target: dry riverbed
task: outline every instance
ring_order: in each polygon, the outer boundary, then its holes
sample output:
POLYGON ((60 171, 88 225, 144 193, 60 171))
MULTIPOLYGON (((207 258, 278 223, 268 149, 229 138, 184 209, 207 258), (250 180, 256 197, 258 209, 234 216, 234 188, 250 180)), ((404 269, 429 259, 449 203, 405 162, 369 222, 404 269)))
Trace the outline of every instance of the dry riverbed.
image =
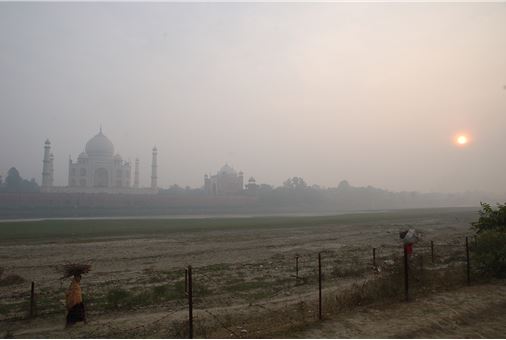
MULTIPOLYGON (((434 239, 441 267, 444 254, 449 254, 449 243, 454 257, 460 256, 464 236, 470 234, 470 222, 477 220, 477 209, 432 209, 318 218, 285 219, 281 218, 258 219, 260 227, 255 227, 255 219, 237 219, 237 226, 223 218, 226 228, 222 228, 220 219, 210 219, 208 229, 205 220, 199 221, 204 227, 199 229, 172 227, 177 222, 167 221, 167 230, 158 227, 149 229, 149 221, 139 220, 139 226, 126 232, 100 232, 100 220, 96 220, 98 231, 91 234, 79 231, 55 236, 20 234, 9 233, 8 228, 23 228, 23 222, 0 225, 0 232, 8 236, 0 240, 0 256, 3 276, 18 275, 24 282, 0 286, 0 328, 5 335, 19 337, 186 337, 186 298, 184 294, 184 267, 193 265, 195 301, 195 335, 199 337, 266 337, 290 333, 290 321, 299 326, 311 323, 315 316, 317 253, 322 252, 325 290, 327 294, 374 276, 371 254, 373 247, 377 248, 377 262, 381 265, 400 254, 399 231, 408 227, 414 228, 422 234, 423 240, 417 252, 427 254, 429 241, 434 239), (89 262, 94 269, 83 278, 82 286, 89 313, 89 323, 65 330, 63 297, 70 280, 60 280, 59 267, 68 262, 89 262), (36 283, 37 318, 27 320, 30 281, 36 283), (299 256, 299 280, 295 279, 295 256, 299 256)), ((304 336, 332 336, 330 331, 324 334, 308 333, 304 336)))

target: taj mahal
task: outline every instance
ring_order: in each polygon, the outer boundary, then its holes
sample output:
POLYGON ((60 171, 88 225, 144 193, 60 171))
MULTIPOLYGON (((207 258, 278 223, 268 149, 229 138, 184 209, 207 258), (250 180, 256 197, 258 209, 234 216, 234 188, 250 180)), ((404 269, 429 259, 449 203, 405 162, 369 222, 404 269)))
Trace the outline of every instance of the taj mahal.
POLYGON ((130 162, 124 161, 120 155, 114 153, 114 145, 103 133, 101 127, 99 133, 90 139, 86 144, 83 153, 82 151, 74 162, 69 156, 68 171, 68 185, 64 187, 53 186, 53 176, 54 170, 53 166, 54 156, 51 152, 51 144, 49 140, 45 141, 42 175, 42 182, 41 191, 46 192, 71 193, 125 193, 154 194, 158 192, 157 179, 157 157, 158 151, 155 145, 152 150, 151 177, 151 183, 150 187, 144 188, 139 187, 139 159, 135 160, 134 174, 133 183, 131 183, 131 166, 130 162))

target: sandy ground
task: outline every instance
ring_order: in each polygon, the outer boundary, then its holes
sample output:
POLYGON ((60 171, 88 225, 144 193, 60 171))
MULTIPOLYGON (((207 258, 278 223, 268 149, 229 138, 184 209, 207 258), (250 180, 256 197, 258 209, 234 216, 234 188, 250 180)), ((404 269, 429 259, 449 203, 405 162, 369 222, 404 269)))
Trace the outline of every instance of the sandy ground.
MULTIPOLYGON (((375 221, 289 228, 249 229, 219 231, 181 232, 171 234, 124 237, 71 238, 63 240, 42 240, 38 242, 19 242, 0 245, 0 258, 6 273, 15 273, 27 280, 24 284, 0 287, 0 336, 8 334, 17 337, 185 337, 186 298, 182 290, 177 297, 145 305, 141 304, 117 309, 106 309, 104 303, 107 293, 118 287, 136 292, 146 291, 163 284, 180 287, 184 279, 184 267, 190 264, 194 267, 194 279, 198 287, 195 301, 196 337, 268 337, 280 331, 276 324, 284 323, 285 319, 275 320, 280 311, 302 309, 301 318, 311 323, 315 314, 315 299, 317 252, 323 251, 325 289, 339 289, 371 275, 371 247, 376 247, 379 264, 400 252, 398 232, 407 227, 413 227, 422 233, 425 246, 429 240, 444 243, 462 244, 464 236, 470 233, 468 224, 478 216, 474 211, 439 211, 429 216, 416 217, 387 215, 375 221), (61 274, 55 269, 66 262, 82 262, 84 258, 93 264, 93 271, 83 279, 83 290, 89 306, 89 324, 63 330, 65 309, 63 303, 64 291, 69 282, 59 280, 61 274), (29 285, 32 280, 36 282, 38 303, 38 317, 32 320, 25 320, 29 285), (299 270, 300 281, 295 281, 295 255, 300 255, 299 270)), ((321 333, 303 333, 302 337, 361 337, 374 336, 379 333, 361 333, 351 327, 344 333, 332 333, 332 322, 323 326, 321 333)), ((486 303, 483 308, 505 308, 486 303)), ((409 326, 395 334, 408 334, 409 326)), ((445 304, 443 299, 433 303, 445 304)), ((424 311, 431 312, 426 305, 424 311)), ((444 329, 437 334, 444 335, 444 329)))
MULTIPOLYGON (((352 312, 327 316, 323 322, 315 321, 303 331, 278 334, 273 336, 288 338, 504 338, 506 334, 506 281, 492 284, 472 286, 435 294, 407 303, 397 303, 386 305, 375 305, 358 308, 352 312)), ((63 329, 63 324, 38 320, 26 322, 24 329, 15 333, 19 337, 31 338, 44 337, 73 337, 103 335, 100 331, 107 328, 109 337, 128 336, 136 336, 144 323, 162 320, 149 326, 157 331, 153 334, 162 336, 167 327, 164 313, 135 313, 127 315, 108 317, 88 323, 87 325, 81 324, 71 329, 63 329), (130 329, 138 327, 126 334, 121 329, 130 329), (113 320, 115 326, 110 326, 113 320)), ((235 332, 240 336, 242 327, 238 327, 235 332)))
POLYGON ((390 305, 380 305, 360 308, 350 313, 336 315, 301 332, 289 335, 295 338, 506 338, 506 282, 500 283, 467 287, 453 291, 435 294, 409 303, 397 303, 390 305))

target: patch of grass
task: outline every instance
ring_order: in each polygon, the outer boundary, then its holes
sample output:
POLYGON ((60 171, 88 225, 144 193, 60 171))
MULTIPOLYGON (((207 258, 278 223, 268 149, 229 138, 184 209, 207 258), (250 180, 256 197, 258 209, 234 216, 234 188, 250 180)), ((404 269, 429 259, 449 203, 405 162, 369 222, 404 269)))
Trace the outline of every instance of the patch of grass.
POLYGON ((368 270, 368 266, 362 261, 359 258, 355 257, 350 260, 350 262, 342 263, 341 261, 337 261, 333 268, 331 272, 331 276, 343 278, 352 277, 358 277, 364 275, 368 270))
POLYGON ((296 227, 312 227, 328 225, 337 225, 353 223, 367 223, 385 221, 393 222, 416 218, 461 214, 466 215, 476 215, 475 211, 468 208, 446 208, 444 209, 422 209, 402 210, 383 212, 353 213, 330 216, 288 217, 219 218, 191 219, 110 219, 98 220, 94 219, 84 220, 45 220, 39 221, 5 222, 0 223, 0 242, 11 242, 17 240, 25 240, 29 239, 35 242, 45 242, 49 239, 53 240, 70 238, 74 240, 81 239, 87 239, 91 237, 116 237, 138 235, 151 235, 168 234, 178 232, 192 232, 218 230, 291 228, 296 227))
POLYGON ((260 280, 252 281, 241 281, 226 285, 223 289, 228 292, 232 295, 238 296, 248 299, 246 300, 254 301, 270 297, 289 282, 293 284, 294 280, 290 278, 283 279, 274 281, 264 281, 260 280))
POLYGON ((357 283, 353 284, 351 288, 342 291, 335 296, 335 308, 342 310, 350 309, 354 307, 369 304, 375 302, 382 302, 397 298, 403 298, 402 282, 396 272, 394 275, 388 275, 379 279, 367 280, 361 284, 357 283))
POLYGON ((144 283, 154 283, 169 282, 184 277, 184 270, 162 271, 157 271, 150 268, 147 268, 142 271, 144 275, 139 282, 144 283))
POLYGON ((231 286, 237 284, 238 284, 244 281, 244 279, 240 277, 235 276, 233 277, 228 277, 224 283, 225 286, 231 286))
POLYGON ((20 276, 16 274, 11 274, 9 275, 8 275, 4 278, 0 280, 0 286, 7 286, 21 284, 25 282, 25 279, 20 276))
POLYGON ((240 282, 230 285, 225 286, 225 290, 233 292, 238 292, 251 290, 258 289, 266 289, 271 290, 269 289, 273 286, 273 282, 261 281, 240 281, 240 282))
MULTIPOLYGON (((59 297, 53 296, 42 296, 36 295, 35 299, 36 307, 36 311, 37 315, 53 314, 62 312, 65 308, 64 304, 60 301, 59 297)), ((86 296, 83 296, 83 300, 86 304, 86 296)), ((28 308, 28 301, 26 308, 28 308)))
POLYGON ((24 308, 28 305, 24 302, 10 303, 8 304, 0 302, 0 314, 5 315, 3 316, 13 313, 18 313, 23 311, 28 309, 24 308))
MULTIPOLYGON (((333 296, 326 295, 326 305, 329 311, 349 310, 357 306, 361 306, 374 303, 380 303, 403 300, 405 295, 404 288, 404 273, 401 256, 394 259, 394 264, 385 270, 375 278, 366 280, 360 283, 353 284, 350 288, 339 291, 333 296)), ((417 296, 422 296, 433 291, 438 290, 454 289, 465 284, 465 279, 462 268, 429 269, 421 265, 420 258, 415 256, 410 259, 409 276, 409 294, 411 299, 417 296)))
POLYGON ((224 263, 220 263, 218 264, 213 264, 202 268, 202 270, 204 270, 207 272, 216 272, 228 270, 231 266, 232 265, 224 263))
MULTIPOLYGON (((106 309, 115 309, 139 307, 159 304, 168 301, 179 299, 184 297, 184 282, 180 281, 175 283, 155 286, 140 290, 129 290, 121 288, 113 288, 108 291, 103 299, 98 299, 94 301, 96 305, 101 306, 106 309)), ((194 292, 200 295, 207 293, 207 291, 200 286, 196 286, 194 292)))
MULTIPOLYGON (((192 291, 195 298, 202 298, 208 296, 212 293, 212 290, 207 287, 203 282, 200 282, 196 280, 194 280, 192 286, 192 291)), ((178 293, 182 296, 183 296, 185 289, 184 284, 184 280, 179 281, 175 282, 175 288, 178 293)))
POLYGON ((118 288, 114 288, 110 290, 109 290, 106 295, 106 302, 109 308, 114 309, 118 309, 121 307, 129 304, 131 299, 133 295, 132 293, 124 289, 118 288))
POLYGON ((169 284, 166 285, 156 286, 151 289, 151 294, 155 300, 160 300, 165 301, 170 300, 174 300, 182 297, 181 290, 179 290, 177 286, 173 285, 167 285, 169 284))

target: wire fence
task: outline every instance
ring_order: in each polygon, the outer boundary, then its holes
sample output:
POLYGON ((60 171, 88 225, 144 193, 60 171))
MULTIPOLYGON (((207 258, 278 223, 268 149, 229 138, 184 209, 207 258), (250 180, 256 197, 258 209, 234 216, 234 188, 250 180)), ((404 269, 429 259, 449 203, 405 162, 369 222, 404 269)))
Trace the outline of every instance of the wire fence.
MULTIPOLYGON (((201 337, 214 335, 238 338, 270 335, 272 331, 312 322, 349 305, 358 304, 386 296, 408 300, 426 287, 433 287, 437 281, 442 284, 470 283, 469 249, 476 246, 476 238, 467 241, 457 240, 450 242, 420 242, 415 245, 413 255, 406 254, 402 246, 392 244, 368 248, 352 247, 274 256, 266 261, 245 264, 215 265, 181 269, 175 273, 170 273, 167 284, 152 287, 151 295, 141 292, 136 295, 124 291, 115 298, 112 290, 105 294, 94 296, 90 294, 85 301, 93 317, 88 321, 93 327, 85 336, 94 338, 128 336, 146 336, 154 332, 167 337, 201 337), (115 321, 100 318, 106 308, 114 313, 123 310, 155 314, 150 310, 153 305, 163 309, 157 315, 139 323, 130 322, 128 327, 115 321), (125 303, 133 298, 140 300, 135 303, 125 303), (446 274, 450 274, 454 280, 449 282, 446 274), (255 333, 249 333, 247 328, 254 329, 255 333)), ((18 313, 1 321, 63 313, 63 281, 59 278, 44 281, 44 287, 38 287, 36 282, 30 292, 12 294, 11 300, 28 300, 27 305, 21 305, 18 313), (59 282, 59 288, 48 287, 59 282)))

